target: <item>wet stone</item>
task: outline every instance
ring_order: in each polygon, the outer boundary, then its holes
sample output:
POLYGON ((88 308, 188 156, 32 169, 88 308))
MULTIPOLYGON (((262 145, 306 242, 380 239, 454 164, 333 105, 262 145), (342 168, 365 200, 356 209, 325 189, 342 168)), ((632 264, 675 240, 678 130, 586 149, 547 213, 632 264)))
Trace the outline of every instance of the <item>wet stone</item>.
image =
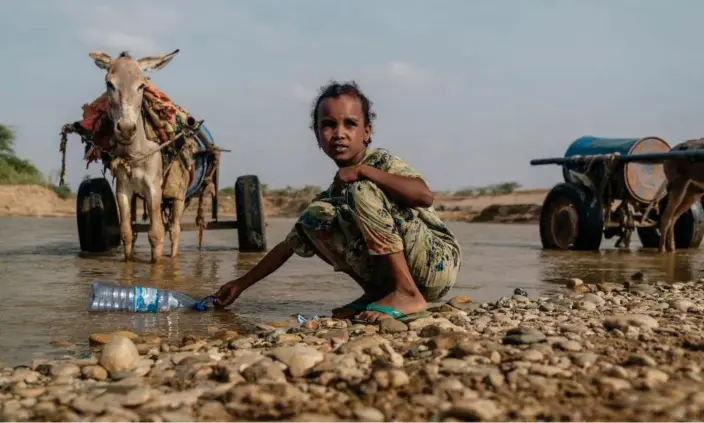
POLYGON ((379 329, 380 333, 385 334, 392 334, 396 333, 407 332, 409 329, 406 324, 395 319, 383 319, 379 324, 379 329))
POLYGON ((543 333, 536 329, 522 327, 518 327, 508 331, 506 336, 503 339, 503 343, 506 344, 520 345, 521 344, 531 344, 540 342, 544 341, 546 337, 543 333))
POLYGON ((628 357, 625 364, 631 366, 646 366, 653 367, 657 365, 657 362, 651 357, 647 355, 643 354, 635 354, 628 357))
POLYGON ((80 374, 81 370, 77 365, 70 363, 60 363, 52 366, 51 369, 51 374, 56 377, 75 377, 80 374))

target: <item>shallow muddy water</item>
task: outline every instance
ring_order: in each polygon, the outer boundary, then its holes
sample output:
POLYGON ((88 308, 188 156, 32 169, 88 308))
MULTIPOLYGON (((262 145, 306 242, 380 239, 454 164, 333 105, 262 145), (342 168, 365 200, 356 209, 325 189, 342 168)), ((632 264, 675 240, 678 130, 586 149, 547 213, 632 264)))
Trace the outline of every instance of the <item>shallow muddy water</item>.
MULTIPOLYGON (((0 218, 0 360, 8 364, 25 364, 35 357, 55 357, 87 351, 87 340, 90 333, 126 330, 175 338, 188 333, 205 333, 209 326, 244 330, 259 322, 287 319, 292 314, 329 314, 331 309, 359 296, 361 291, 346 275, 333 272, 318 258, 304 259, 295 256, 281 269, 245 292, 229 311, 150 314, 87 312, 89 286, 94 280, 178 290, 198 298, 211 294, 223 283, 236 277, 251 268, 264 254, 238 254, 236 230, 205 232, 203 251, 197 251, 197 232, 183 232, 181 240, 180 256, 174 260, 167 258, 159 265, 149 265, 149 246, 146 234, 139 234, 136 251, 139 263, 123 263, 121 255, 106 257, 80 257, 75 218, 14 218, 0 218), (76 343, 75 347, 60 349, 50 345, 54 340, 66 340, 76 343)), ((635 236, 631 252, 612 249, 613 241, 604 241, 601 252, 549 252, 541 250, 537 225, 505 225, 450 222, 449 225, 459 238, 463 249, 463 265, 457 284, 444 299, 457 295, 468 295, 476 301, 485 301, 512 294, 514 288, 525 288, 531 295, 562 289, 563 278, 578 277, 588 282, 612 281, 624 282, 636 271, 644 271, 650 279, 671 281, 697 279, 704 257, 702 249, 661 255, 651 250, 640 250, 635 236)), ((282 239, 293 224, 293 219, 269 219, 267 233, 269 248, 282 239)), ((168 239, 164 251, 170 249, 168 239)))

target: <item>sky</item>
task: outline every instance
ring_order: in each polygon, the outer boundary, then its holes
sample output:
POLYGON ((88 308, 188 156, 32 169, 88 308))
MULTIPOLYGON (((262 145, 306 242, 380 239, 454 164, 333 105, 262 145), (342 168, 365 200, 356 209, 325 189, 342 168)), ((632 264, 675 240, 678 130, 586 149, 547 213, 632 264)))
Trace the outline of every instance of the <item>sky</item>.
MULTIPOLYGON (((97 68, 87 54, 97 49, 115 57, 124 49, 139 57, 181 51, 167 67, 149 75, 156 86, 206 124, 220 147, 233 150, 221 156, 220 185, 233 185, 239 175, 254 174, 271 187, 329 185, 336 169, 333 163, 319 150, 309 126, 311 105, 319 88, 331 80, 356 80, 373 102, 377 113, 372 146, 387 148, 421 172, 433 190, 450 190, 516 180, 525 188, 548 188, 562 180, 559 166, 529 166, 532 158, 562 156, 570 143, 581 136, 626 137, 660 136, 672 144, 704 135, 704 51, 701 47, 701 18, 704 14, 704 3, 699 0, 525 0, 361 0, 332 2, 328 0, 209 0, 205 1, 73 0, 32 1, 0 0, 0 123, 12 126, 17 131, 16 153, 33 161, 44 174, 57 175, 60 167, 59 132, 63 124, 81 119, 81 106, 104 92, 104 71, 97 68)), ((74 134, 68 143, 67 180, 75 190, 85 174, 99 176, 101 164, 94 164, 86 171, 81 142, 74 134)))

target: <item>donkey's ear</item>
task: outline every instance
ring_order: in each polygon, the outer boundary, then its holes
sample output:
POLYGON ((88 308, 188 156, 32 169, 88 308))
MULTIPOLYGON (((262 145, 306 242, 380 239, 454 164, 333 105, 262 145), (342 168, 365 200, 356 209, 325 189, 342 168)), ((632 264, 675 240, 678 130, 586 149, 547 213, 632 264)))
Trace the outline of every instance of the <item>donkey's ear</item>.
POLYGON ((161 56, 149 56, 141 58, 137 61, 140 67, 143 72, 160 70, 170 63, 170 62, 180 50, 178 48, 172 52, 168 54, 161 56))
POLYGON ((107 69, 110 65, 113 59, 106 53, 97 51, 89 52, 89 56, 93 59, 96 66, 102 69, 107 69))

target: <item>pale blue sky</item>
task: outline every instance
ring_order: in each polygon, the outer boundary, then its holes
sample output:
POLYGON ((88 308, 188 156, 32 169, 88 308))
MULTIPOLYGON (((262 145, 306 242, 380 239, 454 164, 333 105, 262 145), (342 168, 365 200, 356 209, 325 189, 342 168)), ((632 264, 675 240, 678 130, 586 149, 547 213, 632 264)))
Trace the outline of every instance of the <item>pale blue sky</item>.
MULTIPOLYGON (((18 128, 17 152, 46 172, 59 170, 58 133, 64 123, 81 119, 81 106, 103 92, 103 75, 88 57, 89 50, 102 50, 114 56, 126 48, 136 56, 162 54, 178 48, 182 50, 167 68, 151 75, 156 85, 206 123, 220 146, 234 150, 222 156, 221 183, 233 184, 237 175, 254 173, 271 186, 329 184, 335 168, 317 147, 309 126, 309 107, 318 88, 330 79, 356 79, 374 102, 378 116, 374 146, 386 147, 422 172, 434 190, 453 189, 517 179, 527 187, 549 187, 560 180, 559 167, 530 167, 529 159, 562 155, 569 142, 583 135, 618 137, 660 135, 672 144, 704 134, 704 53, 701 42, 704 3, 700 0, 581 0, 440 0, 436 1, 386 0, 331 1, 327 0, 176 1, 0 0, 0 121, 18 128)), ((74 136, 69 141, 68 179, 74 190, 85 173, 80 141, 74 136)), ((100 165, 92 164, 90 174, 97 175, 100 165)))

